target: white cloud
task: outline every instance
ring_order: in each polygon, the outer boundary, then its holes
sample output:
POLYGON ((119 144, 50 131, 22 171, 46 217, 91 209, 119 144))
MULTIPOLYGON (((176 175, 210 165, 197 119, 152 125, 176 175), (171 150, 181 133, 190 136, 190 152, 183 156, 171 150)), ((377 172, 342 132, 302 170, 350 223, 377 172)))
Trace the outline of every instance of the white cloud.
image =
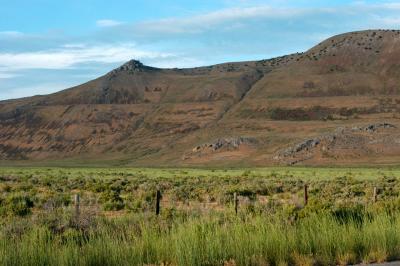
POLYGON ((54 82, 56 83, 44 83, 33 86, 20 87, 5 91, 0 91, 0 100, 13 99, 15 99, 28 96, 37 95, 43 95, 59 91, 73 86, 77 84, 69 83, 58 83, 54 82))
POLYGON ((268 6, 255 6, 257 7, 233 8, 229 8, 189 17, 179 18, 170 18, 144 22, 140 23, 136 25, 138 29, 142 29, 142 31, 148 31, 168 33, 196 33, 212 27, 216 25, 228 22, 256 18, 289 18, 296 15, 302 14, 308 10, 289 8, 283 9, 275 8, 268 6))
POLYGON ((122 24, 124 23, 119 21, 108 19, 102 19, 104 20, 100 20, 96 21, 96 25, 99 27, 112 27, 117 26, 122 24))
POLYGON ((400 24, 400 18, 398 17, 387 17, 375 16, 377 22, 384 25, 385 26, 393 27, 394 26, 399 26, 400 24))
MULTIPOLYGON (((334 17, 350 24, 361 25, 369 25, 372 23, 379 23, 375 27, 383 26, 394 27, 398 25, 399 20, 397 14, 400 9, 400 3, 396 2, 383 2, 375 4, 368 4, 362 1, 356 1, 340 5, 324 7, 288 7, 288 5, 284 5, 284 1, 279 1, 282 2, 281 6, 273 5, 259 5, 240 7, 227 8, 206 13, 183 17, 174 17, 148 21, 144 21, 131 25, 134 29, 134 33, 143 36, 154 36, 161 33, 166 35, 181 34, 194 34, 203 33, 211 30, 220 29, 228 31, 233 31, 246 28, 246 24, 255 19, 259 19, 258 22, 263 23, 283 21, 283 23, 294 21, 300 24, 317 18, 319 23, 324 23, 323 19, 324 15, 328 15, 326 23, 337 23, 337 21, 332 21, 334 17), (380 21, 375 21, 372 17, 380 15, 384 18, 380 21), (366 16, 360 21, 360 12, 366 16)), ((121 27, 122 31, 127 30, 126 24, 121 27)), ((257 30, 252 23, 253 30, 257 30)), ((279 31, 276 27, 274 30, 279 31)), ((364 28, 360 26, 357 28, 364 28)))
POLYGON ((399 10, 400 8, 400 3, 396 3, 392 2, 394 3, 385 3, 381 4, 382 7, 393 10, 399 10))
POLYGON ((5 37, 12 38, 25 36, 24 33, 17 31, 0 31, 0 37, 5 37))
POLYGON ((66 44, 62 45, 62 47, 67 48, 85 48, 86 46, 86 44, 78 43, 72 43, 70 44, 66 44))
POLYGON ((110 63, 123 62, 133 58, 138 59, 152 59, 173 57, 173 54, 156 52, 138 49, 135 45, 129 44, 119 44, 117 45, 105 45, 91 46, 79 45, 77 46, 71 45, 58 49, 33 52, 11 53, 0 53, 0 67, 2 67, 10 70, 25 69, 64 69, 72 67, 77 64, 93 62, 110 63))
POLYGON ((9 79, 14 78, 20 75, 9 73, 1 73, 0 71, 0 79, 9 79))

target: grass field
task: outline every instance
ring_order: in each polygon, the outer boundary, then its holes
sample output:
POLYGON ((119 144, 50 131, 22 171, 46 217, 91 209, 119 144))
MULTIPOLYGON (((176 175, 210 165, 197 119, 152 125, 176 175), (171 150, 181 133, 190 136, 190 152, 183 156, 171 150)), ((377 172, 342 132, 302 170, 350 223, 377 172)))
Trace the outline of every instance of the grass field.
POLYGON ((0 265, 330 265, 389 261, 400 259, 400 168, 284 168, 228 169, 136 169, 114 168, 30 168, 2 167, 0 171, 0 265), (156 190, 161 190, 162 195, 160 216, 154 215, 156 190), (239 196, 238 214, 234 212, 233 199, 234 192, 239 196), (80 194, 80 210, 75 209, 73 196, 80 194), (307 183, 309 196, 308 205, 304 201, 304 187, 307 183), (374 187, 377 192, 377 201, 373 196, 374 187))

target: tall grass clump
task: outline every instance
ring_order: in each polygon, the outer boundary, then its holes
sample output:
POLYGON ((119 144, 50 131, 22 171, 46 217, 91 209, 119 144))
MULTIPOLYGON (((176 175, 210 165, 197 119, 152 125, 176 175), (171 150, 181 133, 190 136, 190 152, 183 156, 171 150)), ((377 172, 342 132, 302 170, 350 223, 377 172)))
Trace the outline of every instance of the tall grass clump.
POLYGON ((353 263, 381 262, 400 258, 400 215, 381 214, 365 215, 362 220, 350 218, 346 220, 340 219, 331 214, 311 214, 295 221, 290 221, 280 214, 272 217, 261 214, 255 215, 242 215, 238 217, 228 214, 211 215, 200 217, 186 217, 167 220, 149 215, 132 215, 128 217, 110 219, 100 218, 89 228, 69 227, 57 232, 43 225, 30 223, 31 221, 25 218, 10 228, 2 227, 0 242, 0 265, 225 265, 319 265, 345 265, 353 263), (24 222, 30 224, 21 226, 24 222))

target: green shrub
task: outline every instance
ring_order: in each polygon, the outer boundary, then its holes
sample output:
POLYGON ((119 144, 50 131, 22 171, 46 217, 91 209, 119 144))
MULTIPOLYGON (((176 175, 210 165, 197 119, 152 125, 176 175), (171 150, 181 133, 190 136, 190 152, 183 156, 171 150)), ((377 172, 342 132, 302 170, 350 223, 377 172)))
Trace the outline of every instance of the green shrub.
POLYGON ((123 202, 121 201, 108 201, 104 203, 103 204, 103 209, 106 211, 116 211, 124 209, 125 206, 123 202))
POLYGON ((31 208, 35 207, 34 206, 34 202, 29 196, 25 195, 12 195, 11 197, 7 199, 7 205, 12 214, 19 216, 23 216, 27 215, 31 213, 31 208))
POLYGON ((363 223, 364 219, 365 218, 366 218, 368 214, 365 209, 365 206, 364 206, 360 204, 355 204, 357 205, 339 206, 332 210, 332 215, 341 223, 346 223, 353 222, 359 224, 363 223))

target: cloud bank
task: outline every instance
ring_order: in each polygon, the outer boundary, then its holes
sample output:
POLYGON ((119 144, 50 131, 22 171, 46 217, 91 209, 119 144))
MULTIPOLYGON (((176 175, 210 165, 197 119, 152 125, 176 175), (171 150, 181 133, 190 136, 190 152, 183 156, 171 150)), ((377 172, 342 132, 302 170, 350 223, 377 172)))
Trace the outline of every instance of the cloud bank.
POLYGON ((116 20, 107 19, 104 19, 96 21, 96 25, 100 27, 112 27, 117 26, 122 24, 124 23, 116 20))
POLYGON ((22 69, 63 69, 73 67, 82 63, 94 63, 98 62, 103 63, 113 63, 126 61, 127 59, 132 58, 152 59, 157 58, 161 59, 173 56, 173 54, 148 51, 138 49, 134 44, 101 45, 95 46, 89 46, 82 44, 75 45, 73 44, 66 44, 63 48, 33 52, 11 53, 0 53, 0 68, 7 69, 11 71, 22 69))

